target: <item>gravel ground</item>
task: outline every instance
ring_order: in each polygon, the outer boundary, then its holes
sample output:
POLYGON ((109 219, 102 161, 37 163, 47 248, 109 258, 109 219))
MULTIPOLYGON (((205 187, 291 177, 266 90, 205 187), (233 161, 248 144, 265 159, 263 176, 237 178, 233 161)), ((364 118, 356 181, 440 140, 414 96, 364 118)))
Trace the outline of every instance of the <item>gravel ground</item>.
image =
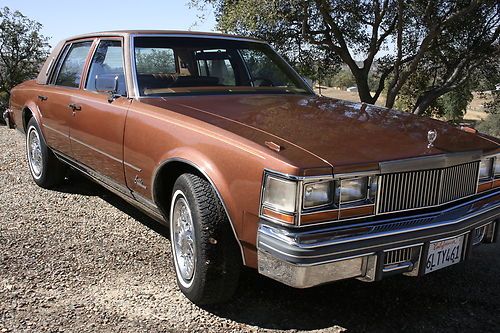
POLYGON ((166 230, 112 194, 78 175, 72 175, 66 184, 54 191, 41 190, 32 182, 25 162, 24 137, 1 126, 0 134, 0 332, 157 332, 228 331, 273 332, 277 331, 354 332, 426 331, 431 332, 479 332, 500 330, 500 248, 498 244, 484 245, 475 249, 472 260, 421 278, 395 277, 376 283, 363 283, 355 280, 304 290, 294 290, 245 269, 237 295, 231 303, 217 307, 200 308, 189 302, 177 289, 166 230))

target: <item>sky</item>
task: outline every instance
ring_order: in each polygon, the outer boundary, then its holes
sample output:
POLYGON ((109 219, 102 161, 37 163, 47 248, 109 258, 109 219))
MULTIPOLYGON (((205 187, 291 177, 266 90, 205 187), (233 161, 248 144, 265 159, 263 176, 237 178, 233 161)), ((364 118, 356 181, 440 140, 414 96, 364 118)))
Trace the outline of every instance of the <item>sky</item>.
POLYGON ((188 0, 159 0, 155 1, 149 0, 123 0, 119 1, 111 0, 58 1, 52 0, 0 0, 0 8, 6 6, 13 10, 18 10, 26 16, 37 21, 43 25, 42 34, 47 37, 51 37, 49 42, 53 47, 61 40, 67 37, 84 33, 108 30, 139 29, 215 31, 215 20, 211 11, 202 12, 188 7, 188 0), (200 14, 204 16, 203 20, 199 18, 200 14))

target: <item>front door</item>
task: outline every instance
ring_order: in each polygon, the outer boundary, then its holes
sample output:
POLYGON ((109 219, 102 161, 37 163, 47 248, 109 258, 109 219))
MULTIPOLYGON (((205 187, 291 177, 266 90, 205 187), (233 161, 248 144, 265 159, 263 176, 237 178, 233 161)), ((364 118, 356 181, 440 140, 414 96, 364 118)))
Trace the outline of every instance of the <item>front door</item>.
POLYGON ((93 175, 105 177, 102 180, 122 191, 126 190, 123 160, 123 136, 127 111, 131 101, 127 98, 125 83, 122 39, 101 39, 94 52, 85 81, 84 88, 79 95, 72 97, 72 103, 75 107, 71 123, 70 136, 72 148, 72 157, 97 173, 93 175), (98 91, 99 87, 96 83, 98 78, 117 78, 118 84, 118 89, 115 93, 120 96, 111 101, 106 91, 98 91))

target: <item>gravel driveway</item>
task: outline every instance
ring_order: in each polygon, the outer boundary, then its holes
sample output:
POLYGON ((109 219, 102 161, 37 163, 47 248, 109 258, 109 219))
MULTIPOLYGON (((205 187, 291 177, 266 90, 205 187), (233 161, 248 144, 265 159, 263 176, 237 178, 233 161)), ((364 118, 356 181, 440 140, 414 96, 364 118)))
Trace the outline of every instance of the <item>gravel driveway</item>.
POLYGON ((77 175, 71 175, 67 183, 55 191, 42 190, 31 181, 25 160, 24 139, 17 131, 8 130, 2 125, 0 134, 0 332, 126 332, 207 331, 218 332, 249 331, 262 332, 286 330, 293 331, 336 332, 351 331, 387 332, 391 331, 468 332, 500 331, 500 247, 497 243, 476 248, 470 261, 421 278, 395 277, 376 283, 348 281, 306 290, 294 290, 245 269, 236 298, 230 304, 202 309, 192 304, 177 290, 167 234, 165 229, 104 189, 77 175))

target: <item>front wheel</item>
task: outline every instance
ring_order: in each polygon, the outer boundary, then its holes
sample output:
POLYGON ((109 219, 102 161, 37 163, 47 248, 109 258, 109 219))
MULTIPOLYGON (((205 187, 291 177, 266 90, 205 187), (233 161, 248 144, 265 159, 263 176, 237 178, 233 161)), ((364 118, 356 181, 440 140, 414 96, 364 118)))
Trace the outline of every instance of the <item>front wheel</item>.
POLYGON ((177 180, 174 185, 170 211, 170 236, 174 264, 179 288, 192 302, 199 305, 220 303, 226 301, 232 297, 237 287, 241 266, 241 259, 240 252, 224 209, 212 186, 205 179, 193 174, 183 174, 177 180))
POLYGON ((49 189, 61 183, 64 179, 66 171, 65 165, 59 161, 52 151, 48 148, 42 135, 39 127, 35 119, 31 117, 27 127, 26 146, 27 156, 30 172, 35 183, 41 187, 49 189))

